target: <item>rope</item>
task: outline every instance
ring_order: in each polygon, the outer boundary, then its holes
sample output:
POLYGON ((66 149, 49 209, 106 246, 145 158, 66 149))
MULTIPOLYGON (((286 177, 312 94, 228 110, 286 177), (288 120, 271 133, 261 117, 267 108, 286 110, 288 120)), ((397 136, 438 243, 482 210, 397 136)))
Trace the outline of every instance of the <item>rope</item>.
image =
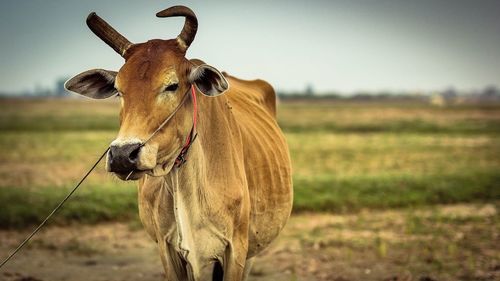
POLYGON ((83 182, 95 168, 108 152, 109 150, 109 146, 95 163, 79 182, 70 192, 53 210, 24 241, 0 264, 0 269, 15 255, 27 244, 30 240, 46 223, 64 204, 73 194, 80 186, 83 182))
MULTIPOLYGON (((27 244, 30 240, 46 223, 65 203, 73 194, 80 186, 83 182, 88 176, 95 168, 108 152, 110 148, 108 147, 105 151, 91 168, 84 176, 79 182, 70 192, 53 210, 23 242, 0 264, 0 269, 16 254, 27 244)), ((197 110, 195 90, 192 84, 190 88, 192 94, 186 93, 181 101, 171 114, 167 117, 153 133, 143 142, 142 146, 153 138, 170 120, 186 101, 189 96, 192 96, 194 104, 193 121, 193 126, 181 153, 177 158, 181 157, 182 161, 181 164, 185 162, 184 155, 189 148, 192 142, 196 137, 196 133, 193 137, 193 133, 196 127, 196 118, 197 110)), ((131 171, 126 178, 127 181, 131 175, 132 175, 133 171, 131 171)))

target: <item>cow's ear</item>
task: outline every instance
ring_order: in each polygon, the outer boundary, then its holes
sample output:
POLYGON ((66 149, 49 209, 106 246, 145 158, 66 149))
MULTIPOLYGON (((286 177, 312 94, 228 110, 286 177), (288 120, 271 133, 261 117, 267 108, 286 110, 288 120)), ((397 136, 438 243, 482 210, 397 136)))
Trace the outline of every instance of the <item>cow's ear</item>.
POLYGON ((215 68, 206 64, 202 64, 193 68, 190 73, 189 78, 190 82, 194 84, 198 89, 202 93, 207 96, 217 96, 223 94, 227 90, 229 86, 228 82, 223 75, 215 68))
POLYGON ((114 85, 117 72, 107 70, 99 69, 93 69, 81 73, 68 80, 65 84, 65 88, 68 90, 90 98, 97 99, 102 99, 110 97, 118 93, 114 85))

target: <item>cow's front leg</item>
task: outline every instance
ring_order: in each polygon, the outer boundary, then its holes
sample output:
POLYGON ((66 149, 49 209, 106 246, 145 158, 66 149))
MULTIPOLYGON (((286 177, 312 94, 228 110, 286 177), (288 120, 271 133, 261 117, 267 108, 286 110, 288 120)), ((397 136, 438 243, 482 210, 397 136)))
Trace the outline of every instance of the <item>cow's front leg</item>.
POLYGON ((232 232, 232 237, 225 249, 223 261, 224 276, 223 281, 240 281, 244 280, 246 262, 248 251, 248 242, 249 223, 250 209, 249 205, 250 201, 248 194, 243 188, 244 192, 241 199, 246 198, 245 200, 238 201, 242 203, 239 206, 239 212, 232 212, 238 214, 234 219, 233 224, 235 227, 232 232))
POLYGON ((244 276, 246 260, 248 251, 248 225, 247 220, 238 226, 234 234, 232 241, 227 245, 224 256, 224 281, 240 281, 244 280, 244 276))
POLYGON ((250 274, 253 264, 255 257, 253 257, 251 258, 246 260, 245 266, 243 279, 241 280, 245 281, 249 279, 248 278, 250 274))
POLYGON ((158 243, 160 255, 164 270, 166 278, 164 279, 167 281, 178 281, 191 280, 188 273, 187 267, 185 262, 183 262, 179 255, 168 242, 164 241, 159 243, 158 243))
POLYGON ((246 258, 246 249, 237 249, 236 247, 228 246, 224 258, 224 267, 223 265, 224 271, 223 275, 224 277, 223 281, 242 281, 244 277, 245 264, 246 258))

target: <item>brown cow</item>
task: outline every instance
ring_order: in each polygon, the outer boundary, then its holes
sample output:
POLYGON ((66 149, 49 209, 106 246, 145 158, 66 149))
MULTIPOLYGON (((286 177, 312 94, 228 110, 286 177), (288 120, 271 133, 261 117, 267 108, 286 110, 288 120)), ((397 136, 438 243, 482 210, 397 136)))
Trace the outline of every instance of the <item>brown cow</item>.
POLYGON ((250 270, 252 259, 275 239, 289 218, 292 205, 291 167, 287 145, 276 120, 276 98, 273 88, 263 80, 246 81, 224 74, 198 60, 185 59, 186 50, 193 41, 197 28, 197 18, 190 9, 182 6, 175 6, 157 13, 158 17, 184 16, 186 20, 180 36, 172 40, 151 40, 144 43, 132 44, 93 12, 88 16, 87 23, 91 30, 126 60, 119 72, 97 69, 86 71, 70 79, 66 84, 66 89, 88 97, 100 99, 119 95, 121 100, 120 127, 118 136, 111 144, 107 159, 107 169, 122 179, 139 180, 138 193, 140 218, 147 232, 158 244, 161 258, 168 280, 221 280, 232 281, 245 280, 250 270))

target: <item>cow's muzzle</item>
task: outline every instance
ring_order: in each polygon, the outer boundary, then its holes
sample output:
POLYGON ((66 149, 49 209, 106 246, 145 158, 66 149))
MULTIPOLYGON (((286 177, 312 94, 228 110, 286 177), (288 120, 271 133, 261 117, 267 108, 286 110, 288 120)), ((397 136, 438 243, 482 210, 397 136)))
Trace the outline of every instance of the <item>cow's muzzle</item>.
POLYGON ((137 180, 157 166, 157 158, 158 146, 155 144, 144 144, 144 142, 137 138, 120 138, 115 140, 111 143, 107 158, 106 168, 108 172, 112 172, 119 178, 123 180, 137 180))
POLYGON ((142 147, 142 143, 131 143, 133 144, 111 145, 108 155, 108 163, 109 171, 119 174, 127 174, 138 169, 139 154, 142 147))

